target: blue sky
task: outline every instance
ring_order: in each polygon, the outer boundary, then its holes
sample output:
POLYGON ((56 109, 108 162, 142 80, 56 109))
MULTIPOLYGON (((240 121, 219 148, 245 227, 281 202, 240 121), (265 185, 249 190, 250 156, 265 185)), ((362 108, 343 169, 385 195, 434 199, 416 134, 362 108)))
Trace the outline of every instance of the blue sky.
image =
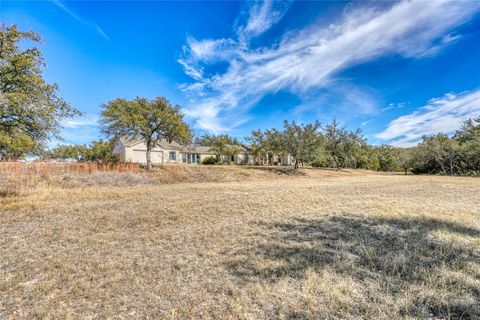
POLYGON ((47 81, 59 83, 61 95, 73 106, 85 112, 85 116, 64 122, 63 135, 66 143, 85 143, 101 137, 97 125, 100 105, 119 96, 124 98, 165 96, 173 103, 181 105, 188 121, 199 135, 204 132, 227 133, 241 139, 257 128, 280 127, 285 119, 307 123, 318 119, 325 124, 335 118, 349 129, 361 128, 371 144, 388 143, 403 146, 413 145, 423 136, 441 131, 450 133, 459 128, 467 118, 480 116, 480 1, 443 1, 384 2, 309 1, 301 2, 138 2, 88 1, 0 2, 0 19, 7 24, 17 24, 21 29, 38 31, 46 42, 41 46, 48 66, 45 71, 47 81))

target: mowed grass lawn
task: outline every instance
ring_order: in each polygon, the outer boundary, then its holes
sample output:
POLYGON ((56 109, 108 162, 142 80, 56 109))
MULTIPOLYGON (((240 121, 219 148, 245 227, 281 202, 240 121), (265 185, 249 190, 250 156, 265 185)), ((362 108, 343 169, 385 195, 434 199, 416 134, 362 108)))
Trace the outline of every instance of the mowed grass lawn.
POLYGON ((0 319, 107 319, 396 319, 401 318, 480 319, 480 180, 473 178, 391 175, 369 173, 333 174, 328 175, 248 179, 242 181, 176 184, 61 188, 50 188, 22 198, 13 205, 5 203, 0 211, 0 319))

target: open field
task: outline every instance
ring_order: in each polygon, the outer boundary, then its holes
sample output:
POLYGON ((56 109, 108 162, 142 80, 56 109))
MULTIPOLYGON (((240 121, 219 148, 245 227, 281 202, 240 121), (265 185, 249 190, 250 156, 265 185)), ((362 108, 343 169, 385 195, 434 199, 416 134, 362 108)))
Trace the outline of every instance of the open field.
POLYGON ((102 319, 106 318, 153 319, 213 318, 218 319, 392 319, 400 318, 480 319, 480 180, 473 178, 422 176, 384 175, 363 171, 304 170, 304 175, 295 176, 283 170, 199 166, 179 169, 174 167, 159 169, 154 174, 134 173, 97 173, 58 179, 41 178, 27 189, 13 193, 5 192, 0 200, 0 319, 102 319))

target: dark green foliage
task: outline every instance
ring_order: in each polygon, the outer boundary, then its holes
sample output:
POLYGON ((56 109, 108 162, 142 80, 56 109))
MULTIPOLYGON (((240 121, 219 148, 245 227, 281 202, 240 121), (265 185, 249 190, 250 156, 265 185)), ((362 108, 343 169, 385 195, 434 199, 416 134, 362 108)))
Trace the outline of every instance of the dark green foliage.
POLYGON ((219 163, 220 161, 218 157, 210 156, 208 157, 207 157, 202 160, 202 164, 205 165, 214 165, 219 163))
POLYGON ((383 145, 381 146, 376 148, 378 160, 379 162, 379 170, 384 171, 397 171, 396 150, 397 149, 392 146, 388 145, 383 145))
POLYGON ((117 156, 113 154, 113 141, 105 141, 101 139, 98 141, 93 141, 87 148, 83 149, 83 158, 85 161, 106 162, 117 162, 118 160, 117 156))
POLYGON ((15 161, 13 160, 22 159, 27 154, 34 154, 40 152, 42 148, 41 144, 28 135, 23 133, 19 131, 14 132, 16 133, 6 134, 0 132, 0 160, 15 161))
POLYGON ((50 150, 45 151, 42 156, 45 159, 50 159, 54 158, 57 159, 70 160, 74 160, 81 161, 82 159, 83 149, 87 147, 83 145, 59 145, 54 148, 50 150))
POLYGON ((59 137, 58 135, 62 120, 82 114, 78 111, 57 95, 58 85, 46 83, 43 77, 44 60, 42 52, 35 45, 42 42, 41 36, 34 32, 27 32, 19 31, 16 25, 8 26, 0 24, 0 152, 2 159, 14 159, 19 158, 26 154, 37 152, 41 144, 45 142, 52 136, 59 137))
POLYGON ((316 152, 321 142, 322 137, 319 133, 320 125, 318 121, 312 124, 298 124, 293 121, 290 123, 286 120, 284 123, 284 129, 281 134, 278 135, 278 141, 279 147, 294 158, 294 170, 298 170, 299 163, 305 163, 312 162, 315 158, 316 152))
POLYGON ((326 158, 317 158, 311 162, 311 166, 314 167, 323 167, 321 168, 331 167, 331 162, 326 158))
POLYGON ((286 122, 282 131, 274 129, 263 131, 259 130, 253 131, 251 136, 246 138, 251 147, 251 154, 257 159, 256 164, 272 164, 267 160, 275 154, 289 154, 294 157, 297 167, 299 163, 310 165, 314 167, 341 168, 355 168, 386 171, 395 171, 419 173, 458 175, 480 175, 480 119, 466 121, 462 129, 458 131, 451 137, 441 133, 424 138, 416 147, 408 148, 401 148, 388 145, 369 146, 359 130, 349 131, 339 125, 335 120, 323 127, 317 122, 313 124, 301 125, 286 122))
POLYGON ((208 146, 211 150, 217 154, 218 158, 221 156, 229 156, 237 154, 241 151, 241 146, 240 142, 236 139, 229 136, 225 134, 219 135, 212 135, 206 134, 201 137, 196 139, 195 143, 199 145, 208 146))
POLYGON ((151 157, 151 151, 158 141, 165 139, 169 142, 175 140, 179 142, 189 142, 192 135, 190 129, 183 119, 184 116, 178 105, 173 106, 165 97, 158 97, 152 100, 138 97, 133 100, 128 100, 120 98, 111 101, 106 104, 102 105, 101 119, 102 131, 108 136, 115 138, 119 138, 122 136, 140 136, 145 142, 147 150, 146 155, 147 167, 149 171, 152 170, 151 157))
POLYGON ((413 173, 423 173, 453 175, 480 175, 480 119, 466 121, 462 129, 457 131, 453 138, 441 133, 427 137, 423 137, 422 142, 412 150, 410 161, 413 173))
POLYGON ((464 124, 463 128, 456 133, 454 137, 458 142, 460 147, 461 155, 461 163, 462 171, 469 173, 469 174, 480 175, 480 118, 474 120, 469 120, 464 124))
POLYGON ((369 166, 370 160, 369 148, 359 130, 352 132, 339 127, 338 123, 334 121, 322 129, 321 124, 317 121, 311 124, 301 124, 285 121, 283 130, 279 131, 275 129, 253 131, 251 136, 245 139, 250 143, 251 153, 255 158, 257 164, 273 164, 270 160, 275 154, 280 155, 289 155, 293 157, 295 171, 301 163, 303 165, 308 164, 317 167, 332 167, 339 168, 343 167, 366 168, 369 166))
POLYGON ((54 158, 67 160, 68 159, 79 161, 98 162, 118 162, 118 157, 113 154, 113 141, 105 141, 101 139, 97 141, 92 141, 90 145, 60 145, 51 150, 47 151, 43 156, 45 158, 54 158))
POLYGON ((274 154, 284 154, 287 152, 284 150, 283 139, 283 132, 273 129, 263 131, 259 129, 260 130, 253 130, 251 136, 244 138, 249 144, 250 149, 250 153, 254 158, 254 164, 265 164, 269 165, 274 164, 274 154))
POLYGON ((333 161, 335 168, 339 169, 340 168, 347 167, 357 168, 365 166, 368 162, 368 158, 366 152, 367 147, 366 142, 359 129, 355 131, 348 131, 340 126, 334 119, 331 124, 325 125, 323 135, 325 143, 324 147, 325 151, 329 154, 333 161))

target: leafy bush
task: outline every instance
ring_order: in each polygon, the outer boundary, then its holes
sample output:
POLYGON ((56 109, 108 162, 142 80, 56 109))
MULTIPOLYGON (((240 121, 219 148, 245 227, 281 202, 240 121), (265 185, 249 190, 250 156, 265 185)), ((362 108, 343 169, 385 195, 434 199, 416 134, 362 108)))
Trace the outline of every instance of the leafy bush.
POLYGON ((208 156, 210 157, 207 157, 202 160, 202 164, 205 165, 211 165, 218 164, 219 162, 219 158, 212 156, 208 156))
POLYGON ((92 141, 90 145, 60 145, 44 153, 44 158, 48 158, 71 159, 79 161, 90 162, 110 163, 114 163, 119 161, 118 157, 113 153, 113 147, 114 141, 105 141, 101 139, 97 141, 92 141))
POLYGON ((320 157, 311 162, 311 166, 314 167, 329 167, 331 164, 327 158, 325 157, 320 157))

